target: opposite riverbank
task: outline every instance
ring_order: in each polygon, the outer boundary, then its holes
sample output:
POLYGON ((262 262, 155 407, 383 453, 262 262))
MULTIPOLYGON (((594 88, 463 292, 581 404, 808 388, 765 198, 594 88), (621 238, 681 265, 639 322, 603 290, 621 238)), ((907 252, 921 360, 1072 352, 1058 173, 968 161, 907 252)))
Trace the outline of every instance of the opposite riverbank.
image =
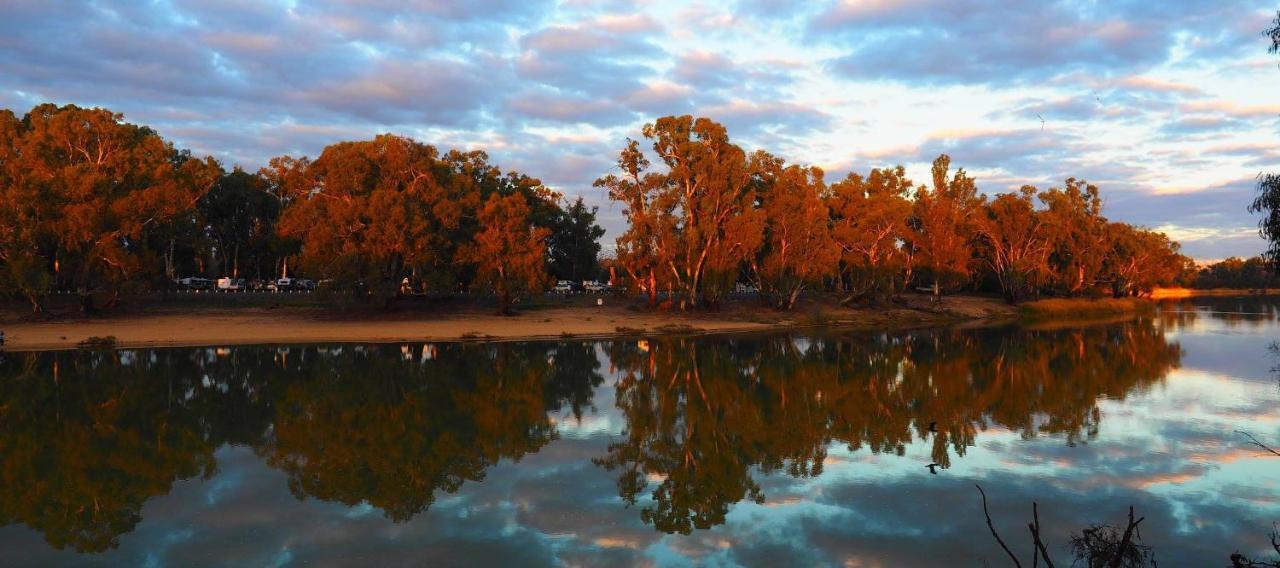
POLYGON ((1175 288, 1156 288, 1151 295, 1151 299, 1159 300, 1164 299, 1177 299, 1199 297, 1227 297, 1280 295, 1280 289, 1271 288, 1263 289, 1239 289, 1225 288, 1203 289, 1175 288))
POLYGON ((125 348, 215 346, 258 344, 411 342, 424 341, 508 341, 562 339, 591 339, 640 335, 737 333, 813 328, 852 330, 897 330, 967 323, 978 324, 1022 320, 1039 324, 1099 317, 1122 317, 1155 309, 1153 301, 1142 299, 1045 299, 1013 306, 995 297, 956 295, 934 301, 929 295, 908 294, 892 305, 851 309, 828 300, 808 300, 787 313, 745 300, 728 302, 716 310, 687 312, 653 310, 632 301, 609 297, 601 307, 593 296, 555 299, 530 305, 512 316, 497 316, 491 308, 472 304, 399 310, 335 309, 304 305, 217 305, 184 303, 151 305, 92 317, 67 315, 35 320, 18 312, 0 313, 0 329, 8 336, 4 348, 13 351, 75 349, 102 337, 114 340, 96 344, 125 348))
POLYGON ((4 348, 12 351, 72 349, 93 338, 114 337, 115 347, 173 347, 260 344, 431 341, 498 341, 600 338, 631 335, 731 333, 823 327, 847 329, 902 329, 952 324, 969 321, 997 321, 1018 318, 1018 309, 997 298, 970 296, 948 296, 935 303, 925 295, 907 295, 902 303, 885 307, 853 308, 812 300, 787 313, 746 301, 728 303, 718 310, 687 313, 639 308, 631 303, 611 298, 602 306, 593 305, 594 299, 582 298, 528 308, 512 316, 499 316, 481 305, 447 309, 391 311, 370 310, 348 311, 309 307, 221 307, 155 306, 130 312, 89 317, 70 316, 46 320, 25 320, 8 313, 0 327, 8 336, 4 348))

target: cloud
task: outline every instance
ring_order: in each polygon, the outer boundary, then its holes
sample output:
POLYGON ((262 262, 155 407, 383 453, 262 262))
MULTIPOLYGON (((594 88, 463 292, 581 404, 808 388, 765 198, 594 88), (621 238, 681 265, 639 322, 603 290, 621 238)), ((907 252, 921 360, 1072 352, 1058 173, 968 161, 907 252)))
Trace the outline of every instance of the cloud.
POLYGON ((567 92, 573 92, 590 96, 615 96, 641 87, 640 80, 655 73, 654 68, 644 61, 663 52, 662 48, 647 38, 650 28, 633 24, 621 25, 627 20, 611 20, 603 18, 593 21, 564 25, 552 25, 524 36, 520 40, 521 53, 516 61, 516 70, 520 77, 567 92))
MULTIPOLYGON (((1145 195, 1177 183, 1183 191, 1200 189, 1280 165, 1274 144, 1280 108, 1264 96, 1280 88, 1280 77, 1258 34, 1273 15, 1244 0, 1178 0, 1167 4, 969 0, 871 0, 863 2, 755 0, 676 7, 628 0, 479 0, 471 2, 369 0, 96 2, 8 0, 0 18, 0 105, 21 114, 40 102, 108 107, 174 138, 176 144, 254 169, 281 152, 316 155, 327 143, 395 131, 430 143, 488 150, 497 164, 527 172, 613 211, 589 181, 609 171, 623 140, 660 115, 695 114, 723 121, 736 141, 800 162, 833 165, 904 163, 915 169, 945 150, 997 190, 1022 183, 1046 184, 1070 174, 1105 181, 1107 193, 1145 195), (545 142, 587 132, 597 140, 593 145, 545 142)), ((1251 252, 1257 247, 1231 232, 1196 238, 1212 250, 1251 252)), ((1165 222, 1192 234, 1179 208, 1165 222)))
POLYGON ((1071 72, 1111 73, 1146 70, 1166 60, 1175 47, 1220 55, 1237 52, 1252 38, 1237 26, 1224 30, 1218 23, 1235 19, 1254 6, 1245 2, 1185 1, 1175 10, 1149 4, 1127 3, 1081 5, 1069 3, 1046 4, 1024 0, 1013 2, 986 0, 875 0, 867 2, 838 2, 811 19, 807 28, 811 42, 841 46, 847 52, 829 61, 834 72, 854 77, 940 83, 1016 83, 1043 80, 1071 72))

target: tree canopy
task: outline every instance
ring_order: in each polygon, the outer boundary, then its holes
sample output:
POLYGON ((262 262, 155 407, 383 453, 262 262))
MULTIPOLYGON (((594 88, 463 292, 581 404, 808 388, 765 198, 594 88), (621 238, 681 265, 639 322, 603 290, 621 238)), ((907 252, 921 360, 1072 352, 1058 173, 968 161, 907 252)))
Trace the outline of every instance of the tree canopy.
MULTIPOLYGON (((583 198, 570 202, 532 176, 501 169, 482 151, 447 150, 394 134, 330 144, 316 157, 277 156, 253 173, 177 149, 153 131, 106 110, 42 104, 20 118, 8 111, 0 112, 0 293, 22 298, 38 312, 51 291, 74 291, 91 310, 97 297, 112 302, 121 292, 170 289, 181 276, 274 278, 300 274, 357 297, 392 303, 406 295, 436 297, 462 293, 495 297, 504 312, 522 295, 541 293, 553 279, 580 281, 600 278, 603 229, 583 198)), ((759 150, 748 151, 732 141, 725 126, 707 117, 667 116, 643 126, 641 140, 628 140, 616 159, 617 171, 594 181, 620 206, 625 228, 616 238, 610 276, 632 293, 685 308, 712 307, 734 291, 752 285, 776 308, 791 309, 806 291, 838 294, 844 302, 878 302, 917 286, 937 294, 967 289, 999 292, 1014 302, 1039 296, 1136 295, 1188 278, 1188 261, 1166 235, 1106 219, 1100 187, 1074 177, 1047 191, 1028 186, 1007 194, 983 193, 977 180, 945 154, 934 159, 929 183, 914 184, 900 164, 851 173, 829 186, 822 169, 759 150)), ((1280 178, 1264 175, 1253 211, 1263 212, 1262 234, 1274 240, 1280 230, 1280 178)))

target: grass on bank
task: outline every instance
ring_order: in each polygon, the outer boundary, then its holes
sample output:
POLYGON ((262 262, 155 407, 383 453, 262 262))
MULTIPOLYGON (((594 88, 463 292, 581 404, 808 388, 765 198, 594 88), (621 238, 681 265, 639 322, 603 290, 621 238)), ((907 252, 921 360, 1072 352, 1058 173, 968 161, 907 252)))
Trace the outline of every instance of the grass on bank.
POLYGON ((1021 315, 1025 318, 1032 319, 1090 317, 1118 315, 1146 312, 1154 309, 1154 303, 1149 300, 1137 298, 1053 298, 1029 302, 1020 306, 1021 315))

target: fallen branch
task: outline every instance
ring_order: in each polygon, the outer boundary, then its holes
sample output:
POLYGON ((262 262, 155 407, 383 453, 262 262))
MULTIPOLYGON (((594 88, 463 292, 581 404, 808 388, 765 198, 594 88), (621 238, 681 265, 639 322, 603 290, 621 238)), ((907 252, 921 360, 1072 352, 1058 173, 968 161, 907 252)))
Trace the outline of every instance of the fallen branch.
POLYGON ((980 485, 975 485, 981 495, 984 514, 986 517, 986 521, 992 535, 1008 555, 1016 567, 1021 568, 1021 564, 999 535, 994 526, 987 506, 987 500, 984 492, 980 485))
POLYGON ((1127 551, 1131 548, 1131 544, 1132 538, 1138 526, 1146 517, 1141 517, 1134 521, 1134 508, 1130 505, 1128 517, 1128 524, 1118 548, 1111 559, 1109 564, 1110 568, 1119 568, 1126 555, 1127 551))
POLYGON ((1280 452, 1264 444, 1251 434, 1247 432, 1239 430, 1235 431, 1250 439, 1251 443, 1276 456, 1280 457, 1280 452))
MULTIPOLYGON (((1038 516, 1038 503, 1033 502, 1033 523, 1027 525, 1032 535, 1037 557, 1043 557, 1048 568, 1054 568, 1054 565, 1044 544, 1041 538, 1040 524, 1038 516)), ((1033 565, 1036 564, 1033 557, 1033 565)))

